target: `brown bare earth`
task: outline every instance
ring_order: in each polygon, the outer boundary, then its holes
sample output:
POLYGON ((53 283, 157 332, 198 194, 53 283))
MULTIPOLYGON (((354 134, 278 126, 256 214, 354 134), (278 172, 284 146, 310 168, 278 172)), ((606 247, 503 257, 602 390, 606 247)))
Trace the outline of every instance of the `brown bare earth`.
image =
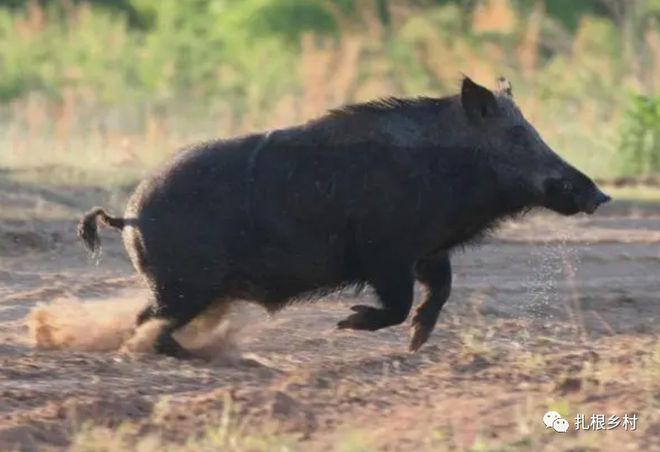
POLYGON ((660 208, 613 205, 597 216, 567 219, 539 213, 507 226, 481 246, 455 255, 454 292, 429 343, 416 354, 407 353, 408 324, 373 333, 336 330, 335 326, 357 302, 376 302, 372 293, 347 291, 311 303, 294 305, 271 318, 257 307, 241 302, 218 329, 184 338, 206 358, 184 362, 143 353, 119 352, 131 340, 133 315, 146 301, 146 292, 134 275, 117 233, 102 230, 103 256, 95 264, 73 236, 79 213, 97 202, 120 208, 126 194, 67 189, 48 190, 2 181, 0 177, 0 450, 138 450, 371 451, 518 450, 523 451, 660 450, 660 208), (637 415, 636 430, 575 431, 575 417, 582 413, 589 423, 592 414, 637 415), (546 429, 541 420, 547 410, 559 411, 572 424, 566 434, 546 429))

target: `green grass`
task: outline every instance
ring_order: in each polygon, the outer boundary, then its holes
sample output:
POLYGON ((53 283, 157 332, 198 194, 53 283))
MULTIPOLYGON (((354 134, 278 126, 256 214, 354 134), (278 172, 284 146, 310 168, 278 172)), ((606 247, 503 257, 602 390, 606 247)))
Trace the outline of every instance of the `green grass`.
MULTIPOLYGON (((445 95, 456 91, 461 71, 490 86, 503 73, 513 80, 515 100, 555 150, 592 177, 613 178, 640 166, 627 161, 638 154, 619 152, 621 130, 627 113, 634 110, 629 92, 653 90, 653 84, 629 62, 623 50, 626 38, 612 20, 594 8, 575 8, 569 20, 550 7, 545 14, 529 16, 529 2, 504 2, 504 9, 482 12, 478 21, 459 5, 466 2, 426 2, 388 15, 382 12, 395 2, 380 1, 381 11, 370 7, 371 2, 310 2, 304 6, 289 0, 247 0, 239 3, 204 0, 189 2, 140 0, 127 2, 130 8, 106 8, 84 2, 49 2, 51 6, 10 9, 0 7, 0 66, 6 69, 0 81, 0 101, 11 102, 11 108, 0 108, 0 167, 29 168, 52 165, 76 168, 63 178, 73 184, 87 184, 94 181, 120 185, 136 179, 171 154, 177 146, 207 137, 228 136, 249 130, 296 124, 337 105, 391 95, 445 95), (501 17, 513 17, 513 26, 498 29, 501 17)), ((640 27, 646 38, 634 40, 649 67, 659 67, 660 54, 646 43, 660 38, 658 30, 640 27)), ((41 173, 46 182, 61 176, 41 173)), ((649 8, 647 17, 658 12, 649 8)))

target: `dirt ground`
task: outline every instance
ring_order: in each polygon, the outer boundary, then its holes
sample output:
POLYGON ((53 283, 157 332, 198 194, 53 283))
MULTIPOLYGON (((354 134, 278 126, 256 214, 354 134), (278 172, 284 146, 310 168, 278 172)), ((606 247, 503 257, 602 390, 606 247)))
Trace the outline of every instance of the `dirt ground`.
POLYGON ((100 261, 93 261, 75 238, 75 223, 81 212, 96 203, 120 207, 126 194, 71 189, 47 190, 3 181, 0 177, 0 450, 303 450, 307 451, 512 450, 550 451, 571 450, 660 450, 660 302, 660 207, 613 204, 594 217, 561 218, 550 214, 534 214, 517 223, 510 223, 480 246, 454 255, 454 291, 431 340, 416 354, 407 353, 408 324, 373 333, 336 330, 335 323, 347 316, 353 304, 376 301, 368 289, 359 295, 349 290, 311 303, 295 305, 270 318, 256 307, 243 302, 231 316, 233 329, 220 332, 216 358, 181 362, 148 354, 125 354, 116 350, 147 294, 134 275, 117 233, 101 231, 104 248, 100 261), (636 429, 575 430, 575 418, 582 413, 589 423, 592 415, 637 416, 636 429), (561 434, 545 427, 541 419, 547 410, 555 410, 571 422, 569 431, 561 434), (67 335, 60 349, 49 349, 43 331, 27 329, 30 314, 33 325, 51 322, 49 331, 67 335))

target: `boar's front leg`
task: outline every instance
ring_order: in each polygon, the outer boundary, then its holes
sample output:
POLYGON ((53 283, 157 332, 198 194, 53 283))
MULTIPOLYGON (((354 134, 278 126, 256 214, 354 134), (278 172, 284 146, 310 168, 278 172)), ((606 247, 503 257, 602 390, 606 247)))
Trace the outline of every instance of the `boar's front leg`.
POLYGON ((415 268, 417 279, 426 286, 428 291, 426 299, 416 310, 412 323, 412 332, 410 345, 409 347, 410 351, 417 351, 428 339, 437 321, 440 311, 450 295, 452 278, 450 260, 446 252, 432 257, 421 259, 416 263, 415 268))
POLYGON ((383 308, 377 308, 365 305, 357 305, 350 308, 356 312, 337 324, 339 329, 352 329, 373 331, 404 322, 408 316, 412 305, 413 296, 414 276, 410 266, 393 264, 387 264, 388 260, 380 260, 375 267, 369 281, 379 298, 383 308))

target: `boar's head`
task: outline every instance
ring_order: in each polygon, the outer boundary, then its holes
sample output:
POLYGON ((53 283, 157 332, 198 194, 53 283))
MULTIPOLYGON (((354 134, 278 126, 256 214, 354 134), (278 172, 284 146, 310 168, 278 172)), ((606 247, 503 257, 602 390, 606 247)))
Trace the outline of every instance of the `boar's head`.
POLYGON ((542 206, 564 215, 571 215, 581 212, 592 214, 600 205, 609 201, 610 197, 603 193, 590 178, 566 162, 547 145, 536 130, 524 117, 512 99, 510 82, 500 78, 500 91, 495 93, 467 78, 463 79, 460 98, 470 131, 470 141, 475 140, 480 151, 480 157, 488 159, 488 163, 497 174, 499 183, 510 193, 514 193, 525 199, 525 203, 534 206, 542 206))

